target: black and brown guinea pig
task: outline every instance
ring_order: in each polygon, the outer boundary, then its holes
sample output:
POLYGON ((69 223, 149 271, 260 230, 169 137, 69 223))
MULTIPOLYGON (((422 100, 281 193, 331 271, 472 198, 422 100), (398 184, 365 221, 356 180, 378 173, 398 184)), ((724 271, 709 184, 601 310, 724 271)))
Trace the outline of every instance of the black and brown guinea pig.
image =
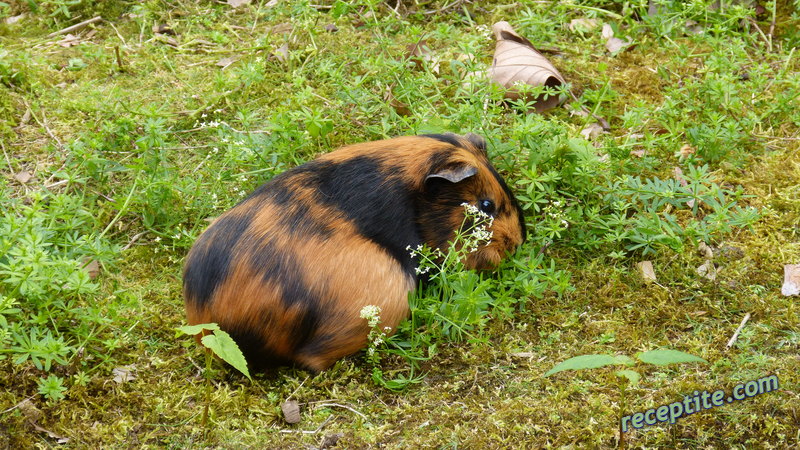
POLYGON ((346 146, 276 176, 230 210, 224 213, 200 236, 187 256, 182 283, 189 324, 215 322, 233 337, 242 350, 250 366, 256 370, 293 363, 317 371, 327 368, 339 359, 365 347, 370 329, 359 313, 367 304, 380 307, 381 327, 395 328, 409 312, 408 293, 417 286, 416 263, 407 249, 425 243, 432 248, 445 248, 464 219, 463 203, 470 203, 494 217, 491 242, 469 255, 465 265, 477 269, 492 268, 526 239, 522 212, 510 189, 490 164, 482 137, 475 135, 442 134, 405 137, 346 146))

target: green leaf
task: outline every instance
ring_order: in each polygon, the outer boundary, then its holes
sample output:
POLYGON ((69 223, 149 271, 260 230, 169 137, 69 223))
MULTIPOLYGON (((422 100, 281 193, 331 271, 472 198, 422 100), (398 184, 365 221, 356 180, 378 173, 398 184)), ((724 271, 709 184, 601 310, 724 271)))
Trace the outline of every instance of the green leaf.
POLYGON ((248 369, 246 361, 241 351, 235 341, 224 331, 217 329, 213 335, 204 336, 201 341, 206 347, 210 349, 218 356, 232 366, 251 379, 248 369))
POLYGON ((627 378, 629 382, 629 384, 634 385, 638 384, 641 377, 639 373, 632 370, 625 369, 627 370, 620 370, 615 372, 616 376, 627 378))
POLYGON ((213 331, 220 330, 219 326, 215 323, 210 323, 206 324, 187 325, 176 328, 179 331, 185 334, 190 335, 196 335, 200 333, 204 330, 208 330, 213 331))
POLYGON ((656 365, 665 365, 690 362, 702 362, 707 363, 707 361, 702 358, 681 351, 666 349, 655 350, 637 353, 636 357, 643 362, 656 365))
POLYGON ((616 357, 609 355, 583 355, 571 358, 558 364, 545 374, 544 377, 566 370, 578 370, 598 368, 619 363, 616 357))
POLYGON ((621 364, 628 366, 632 366, 635 365, 635 361, 631 358, 625 355, 619 355, 615 356, 616 363, 621 364))

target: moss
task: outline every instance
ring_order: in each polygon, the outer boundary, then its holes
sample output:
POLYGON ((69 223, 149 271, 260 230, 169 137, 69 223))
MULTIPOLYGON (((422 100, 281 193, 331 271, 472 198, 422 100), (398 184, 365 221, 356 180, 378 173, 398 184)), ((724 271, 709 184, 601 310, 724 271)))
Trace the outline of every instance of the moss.
MULTIPOLYGON (((632 447, 783 446, 797 438, 799 318, 796 300, 779 295, 783 264, 800 262, 800 173, 797 117, 783 96, 797 92, 797 59, 776 35, 773 52, 765 51, 758 37, 724 28, 720 35, 658 37, 631 16, 615 24, 639 29, 638 47, 611 57, 597 36, 582 38, 560 30, 574 18, 612 16, 570 4, 500 8, 465 4, 480 25, 501 14, 513 23, 527 21, 525 7, 553 26, 544 31, 563 54, 553 57, 579 94, 591 90, 597 99, 607 81, 612 91, 597 110, 613 124, 611 132, 595 141, 624 171, 670 177, 688 128, 717 114, 742 126, 748 143, 732 148, 742 164, 713 166, 722 183, 741 185, 748 196, 738 202, 760 208, 764 217, 750 228, 718 236, 712 243, 720 275, 712 283, 694 272, 705 260, 691 248, 644 257, 634 252, 620 259, 555 243, 546 249, 526 247, 519 255, 545 255, 571 274, 572 291, 524 298, 510 317, 498 314, 481 333, 484 342, 442 342, 431 359, 421 363, 425 380, 400 394, 377 388, 362 354, 349 357, 319 375, 289 368, 257 376, 253 383, 215 362, 208 430, 199 425, 205 401, 204 354, 189 338, 174 336, 184 319, 180 282, 182 258, 207 221, 274 174, 341 144, 402 134, 431 123, 451 125, 512 143, 502 168, 511 180, 525 179, 518 162, 529 149, 511 138, 526 116, 459 91, 460 80, 452 75, 465 46, 476 49, 477 60, 490 62, 493 43, 454 10, 428 15, 404 9, 436 10, 451 2, 401 6, 399 15, 379 4, 373 17, 368 7, 354 7, 341 17, 288 1, 269 8, 260 2, 235 10, 223 4, 183 2, 83 2, 75 14, 105 17, 91 39, 82 31, 81 45, 65 48, 44 37, 57 27, 42 12, 20 25, 0 25, 0 45, 9 55, 0 62, 0 138, 12 164, 5 173, 28 167, 38 177, 28 186, 8 181, 13 196, 30 202, 31 192, 64 179, 71 180, 48 189, 78 197, 91 215, 95 236, 117 217, 105 235, 116 254, 97 279, 100 292, 75 303, 81 308, 97 307, 108 321, 70 345, 84 347, 83 356, 51 370, 68 386, 65 400, 49 403, 38 392, 37 380, 49 374, 30 365, 0 360, 0 447, 21 448, 56 445, 54 440, 32 426, 17 405, 28 397, 42 413, 36 425, 69 439, 72 447, 318 447, 326 436, 341 432, 340 447, 609 447, 617 445, 619 416, 675 401, 694 390, 731 389, 737 382, 777 373, 783 389, 625 435, 632 447), (628 391, 625 408, 612 369, 541 376, 560 361, 585 353, 629 354, 660 347, 677 348, 706 358, 711 364, 670 367, 637 366, 643 381, 628 391), (404 63, 407 44, 429 35, 442 71, 437 76, 404 63), (738 73, 746 67, 753 78, 736 81, 736 103, 710 98, 716 74, 738 73), (331 134, 315 140, 304 133, 303 111, 317 112, 336 123, 331 134), (302 423, 284 424, 279 404, 290 396, 301 403, 302 423), (383 98, 388 86, 411 107, 412 116, 398 116, 383 98), (646 284, 636 275, 635 262, 652 259, 659 284, 646 284), (164 22, 176 30, 177 49, 154 36, 152 26, 164 22), (744 45, 725 67, 710 54, 726 54, 725 38, 744 45), (732 350, 725 346, 746 312, 752 315, 732 350), (133 365, 134 381, 117 383, 112 370, 133 365), (629 156, 633 141, 648 149, 648 161, 629 156), (273 54, 288 42, 291 61, 281 63, 273 54), (88 66, 72 72, 64 67, 78 57, 88 66), (7 66, 28 80, 9 84, 7 66), (238 59, 224 69, 216 63, 229 55, 238 59), (20 125, 27 105, 36 117, 20 125), (201 127, 214 119, 230 126, 201 127), (335 34, 321 28, 336 23, 335 34), (124 71, 116 62, 118 46, 124 71)), ((587 120, 557 109, 541 119, 543 132, 576 135, 587 120)), ((781 5, 777 30, 789 33, 791 22, 781 5)), ((403 359, 386 357, 384 370, 404 368, 403 359)), ((69 336, 79 325, 58 330, 69 336)))

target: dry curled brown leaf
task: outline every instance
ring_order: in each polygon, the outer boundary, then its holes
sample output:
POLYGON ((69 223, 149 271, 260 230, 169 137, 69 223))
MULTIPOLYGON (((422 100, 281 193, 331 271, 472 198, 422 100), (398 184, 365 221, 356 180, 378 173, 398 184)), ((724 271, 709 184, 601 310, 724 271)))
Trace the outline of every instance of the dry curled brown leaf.
MULTIPOLYGON (((507 89, 505 94, 506 98, 513 100, 519 99, 521 95, 515 87, 518 84, 525 84, 535 86, 557 87, 566 83, 565 79, 551 63, 533 45, 530 41, 516 33, 508 22, 502 21, 494 24, 493 29, 496 39, 496 46, 493 63, 489 73, 492 80, 507 89)), ((559 97, 542 94, 535 99, 531 99, 537 112, 543 112, 556 106, 561 102, 559 97)))
POLYGON ((296 400, 286 400, 281 406, 285 421, 290 424, 299 423, 301 420, 299 404, 296 400))
POLYGON ((653 266, 651 261, 642 261, 638 263, 637 262, 636 266, 639 271, 639 273, 643 280, 648 283, 657 281, 657 278, 655 274, 653 266))
POLYGON ((13 178, 21 184, 27 184, 32 178, 33 177, 31 173, 27 171, 22 171, 13 175, 13 178))
POLYGON ((233 8, 237 8, 251 3, 252 0, 227 0, 227 4, 233 7, 233 8))
POLYGON ((796 296, 800 295, 800 264, 788 264, 784 266, 784 281, 781 292, 785 296, 796 296))

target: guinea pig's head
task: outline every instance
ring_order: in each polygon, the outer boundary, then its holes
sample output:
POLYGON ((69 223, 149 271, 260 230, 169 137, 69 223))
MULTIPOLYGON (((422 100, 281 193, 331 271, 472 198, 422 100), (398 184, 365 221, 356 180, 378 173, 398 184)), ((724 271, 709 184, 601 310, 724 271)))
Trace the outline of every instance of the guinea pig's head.
POLYGON ((487 230, 493 233, 488 244, 480 246, 466 258, 465 265, 469 268, 482 270, 496 267, 506 255, 511 253, 526 240, 526 233, 523 212, 509 187, 490 163, 483 138, 471 133, 464 136, 451 134, 426 136, 448 144, 432 154, 423 185, 419 211, 419 225, 423 241, 432 247, 445 248, 463 224, 467 229, 474 224, 465 221, 465 202, 492 217, 492 226, 487 230))

